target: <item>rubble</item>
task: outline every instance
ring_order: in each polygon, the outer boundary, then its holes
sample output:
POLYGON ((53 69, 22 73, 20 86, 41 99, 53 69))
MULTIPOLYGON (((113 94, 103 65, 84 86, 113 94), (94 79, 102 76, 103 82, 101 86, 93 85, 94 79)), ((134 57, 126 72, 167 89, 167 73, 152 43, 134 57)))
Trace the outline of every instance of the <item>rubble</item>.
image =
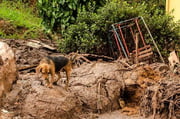
MULTIPOLYGON (((78 54, 77 59, 78 66, 73 69, 70 80, 70 86, 68 92, 64 88, 65 84, 60 81, 50 89, 43 85, 43 80, 38 78, 34 72, 34 68, 41 58, 47 55, 57 55, 59 54, 51 50, 42 48, 37 48, 26 45, 28 41, 19 41, 7 40, 7 43, 16 51, 15 55, 17 59, 17 65, 19 69, 19 79, 16 84, 13 85, 12 91, 7 94, 6 98, 3 98, 3 109, 7 110, 7 112, 12 112, 2 116, 16 118, 37 118, 44 119, 48 118, 59 119, 66 119, 73 118, 71 119, 91 118, 97 118, 99 114, 109 112, 120 109, 122 113, 129 115, 141 114, 145 117, 151 116, 164 118, 166 114, 167 118, 179 117, 179 76, 172 74, 167 64, 161 63, 155 63, 151 64, 143 63, 134 64, 126 59, 119 59, 115 61, 108 57, 89 54, 78 54)), ((62 78, 64 81, 65 74, 61 71, 62 78)))
POLYGON ((141 108, 140 109, 141 114, 145 117, 152 115, 153 115, 154 118, 160 118, 167 119, 180 118, 180 83, 179 76, 177 79, 173 77, 169 79, 163 80, 155 85, 152 86, 147 88, 143 95, 141 104, 140 105, 141 108))

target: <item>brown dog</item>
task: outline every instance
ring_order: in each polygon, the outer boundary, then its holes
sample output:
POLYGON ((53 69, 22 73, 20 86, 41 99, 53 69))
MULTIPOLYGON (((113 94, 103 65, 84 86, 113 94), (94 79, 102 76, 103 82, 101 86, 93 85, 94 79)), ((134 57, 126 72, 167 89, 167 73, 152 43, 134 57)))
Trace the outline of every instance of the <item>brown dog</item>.
POLYGON ((61 56, 54 57, 50 56, 46 56, 48 57, 43 58, 40 62, 36 69, 36 73, 38 74, 41 73, 44 80, 45 78, 47 86, 48 87, 52 88, 53 83, 55 83, 61 78, 60 71, 63 71, 63 69, 66 73, 67 80, 66 83, 66 89, 68 88, 69 80, 72 68, 72 60, 69 59, 65 57, 61 56), (56 74, 58 75, 58 79, 56 80, 54 79, 55 75, 56 74), (50 73, 51 77, 51 79, 48 79, 50 73))

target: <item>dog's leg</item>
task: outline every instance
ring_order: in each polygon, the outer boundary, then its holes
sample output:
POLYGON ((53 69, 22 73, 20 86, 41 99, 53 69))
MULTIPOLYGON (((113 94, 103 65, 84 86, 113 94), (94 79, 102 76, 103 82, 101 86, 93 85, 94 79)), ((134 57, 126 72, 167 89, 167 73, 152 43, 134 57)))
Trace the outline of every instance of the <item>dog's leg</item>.
POLYGON ((58 75, 58 79, 52 83, 55 85, 57 85, 57 83, 60 79, 61 77, 60 72, 55 73, 58 75))
POLYGON ((71 71, 71 67, 67 67, 69 68, 65 69, 67 79, 66 84, 66 90, 68 90, 69 82, 71 71))
POLYGON ((49 78, 49 86, 47 87, 52 88, 53 83, 55 80, 54 81, 55 73, 55 67, 54 66, 50 68, 51 78, 49 78))
POLYGON ((49 84, 49 79, 45 79, 45 86, 48 87, 49 87, 50 83, 49 84))
POLYGON ((56 83, 59 79, 60 81, 61 76, 59 71, 58 73, 58 80, 57 78, 56 83))
POLYGON ((67 70, 66 72, 66 76, 67 78, 65 90, 66 89, 67 91, 69 83, 69 79, 70 75, 69 77, 70 74, 67 70))

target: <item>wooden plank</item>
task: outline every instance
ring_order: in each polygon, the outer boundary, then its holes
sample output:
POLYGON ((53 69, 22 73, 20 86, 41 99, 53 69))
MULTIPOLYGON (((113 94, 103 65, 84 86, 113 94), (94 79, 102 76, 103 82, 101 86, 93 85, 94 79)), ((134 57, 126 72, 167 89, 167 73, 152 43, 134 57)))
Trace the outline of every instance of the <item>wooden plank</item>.
MULTIPOLYGON (((147 45, 141 48, 138 48, 139 53, 141 50, 147 49, 151 47, 150 45, 147 45)), ((134 53, 137 51, 133 50, 133 54, 134 53)))
POLYGON ((138 56, 139 59, 153 55, 153 52, 152 52, 138 56))
MULTIPOLYGON (((150 47, 149 49, 142 51, 138 53, 138 56, 148 53, 152 52, 152 49, 150 47)), ((134 53, 133 55, 135 55, 134 53)))
POLYGON ((22 71, 31 69, 36 67, 38 65, 31 65, 27 66, 22 66, 18 67, 18 71, 22 71))

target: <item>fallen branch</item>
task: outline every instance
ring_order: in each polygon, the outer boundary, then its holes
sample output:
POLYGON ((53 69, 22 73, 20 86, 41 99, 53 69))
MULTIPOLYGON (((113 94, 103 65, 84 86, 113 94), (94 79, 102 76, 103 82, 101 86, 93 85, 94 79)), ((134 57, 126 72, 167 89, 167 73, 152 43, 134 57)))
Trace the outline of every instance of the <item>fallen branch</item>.
POLYGON ((113 61, 114 59, 114 58, 102 55, 88 54, 80 54, 80 55, 85 57, 90 60, 94 60, 101 59, 105 61, 113 61))
POLYGON ((21 71, 33 69, 38 66, 36 65, 29 65, 31 66, 26 66, 18 67, 18 71, 21 71))
POLYGON ((118 62, 119 62, 126 67, 128 67, 128 69, 133 69, 133 67, 129 65, 129 64, 122 60, 118 60, 118 62))

